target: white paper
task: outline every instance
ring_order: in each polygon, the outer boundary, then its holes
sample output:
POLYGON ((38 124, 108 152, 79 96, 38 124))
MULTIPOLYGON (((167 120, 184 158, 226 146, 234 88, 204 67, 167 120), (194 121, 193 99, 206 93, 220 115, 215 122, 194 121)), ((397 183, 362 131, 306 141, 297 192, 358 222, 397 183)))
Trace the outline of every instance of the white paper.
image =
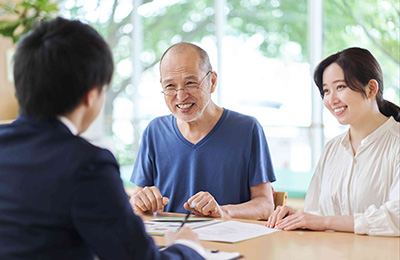
POLYGON ((233 243, 253 238, 260 236, 269 234, 280 231, 280 230, 268 228, 263 225, 254 224, 235 221, 226 221, 214 225, 202 227, 197 229, 193 230, 195 232, 199 235, 199 239, 202 240, 212 241, 225 242, 233 243))
MULTIPOLYGON (((146 232, 150 235, 163 235, 168 231, 172 232, 176 232, 180 227, 182 223, 180 222, 160 222, 148 220, 149 221, 144 221, 146 232)), ((222 222, 222 220, 215 219, 211 219, 207 221, 193 222, 189 222, 185 223, 185 226, 188 226, 194 229, 200 228, 205 226, 214 225, 214 224, 222 222)))

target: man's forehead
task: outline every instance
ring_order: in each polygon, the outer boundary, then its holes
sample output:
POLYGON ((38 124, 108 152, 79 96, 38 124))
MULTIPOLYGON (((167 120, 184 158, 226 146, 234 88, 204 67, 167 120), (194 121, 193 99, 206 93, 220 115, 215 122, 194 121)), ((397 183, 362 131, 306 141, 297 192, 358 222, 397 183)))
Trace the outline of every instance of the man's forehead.
POLYGON ((202 72, 202 70, 200 66, 196 63, 185 63, 187 64, 174 63, 170 64, 166 63, 161 67, 160 76, 163 82, 165 80, 170 80, 179 78, 184 79, 197 79, 202 72))
POLYGON ((184 63, 186 65, 195 65, 201 63, 201 60, 197 53, 192 51, 189 51, 185 52, 173 52, 167 53, 161 62, 161 68, 165 64, 172 64, 176 63, 180 64, 184 63))
POLYGON ((162 83, 165 83, 177 80, 197 80, 198 78, 199 73, 198 71, 194 71, 182 70, 183 71, 178 70, 176 71, 167 71, 161 74, 161 79, 160 79, 162 83))
POLYGON ((202 63, 200 58, 197 52, 192 48, 187 48, 181 49, 172 49, 167 52, 163 58, 160 65, 160 75, 162 82, 171 78, 175 78, 178 76, 184 78, 188 78, 193 77, 197 78, 202 71, 202 63))
POLYGON ((190 63, 200 63, 201 61, 199 54, 194 48, 173 48, 168 51, 163 57, 161 61, 161 66, 165 63, 172 63, 175 61, 182 61, 190 63))

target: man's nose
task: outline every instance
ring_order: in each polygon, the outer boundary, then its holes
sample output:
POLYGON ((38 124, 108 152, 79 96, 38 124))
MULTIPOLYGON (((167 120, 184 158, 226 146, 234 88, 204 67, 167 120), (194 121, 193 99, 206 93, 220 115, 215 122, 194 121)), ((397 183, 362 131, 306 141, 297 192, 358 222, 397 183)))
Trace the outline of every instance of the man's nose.
POLYGON ((187 93, 185 88, 181 88, 176 90, 176 95, 178 100, 183 100, 187 98, 188 94, 189 93, 187 93))

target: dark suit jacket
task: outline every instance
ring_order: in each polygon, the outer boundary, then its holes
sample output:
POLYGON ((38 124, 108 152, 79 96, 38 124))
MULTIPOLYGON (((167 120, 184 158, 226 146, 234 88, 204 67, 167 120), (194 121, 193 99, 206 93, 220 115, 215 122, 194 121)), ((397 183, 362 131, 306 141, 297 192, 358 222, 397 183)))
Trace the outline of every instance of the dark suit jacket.
POLYGON ((160 253, 152 240, 146 233, 141 219, 133 213, 119 175, 119 167, 111 152, 92 145, 78 136, 73 136, 66 126, 57 120, 41 120, 27 116, 20 116, 13 124, 0 126, 0 259, 93 259, 94 253, 102 259, 120 260, 125 259, 203 259, 193 249, 180 245, 174 245, 160 253))

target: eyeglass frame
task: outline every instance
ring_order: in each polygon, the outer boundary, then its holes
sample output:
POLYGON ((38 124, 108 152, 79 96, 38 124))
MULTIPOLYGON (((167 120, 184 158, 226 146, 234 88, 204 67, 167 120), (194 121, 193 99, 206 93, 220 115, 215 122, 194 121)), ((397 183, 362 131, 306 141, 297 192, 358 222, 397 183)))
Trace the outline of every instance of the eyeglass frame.
MULTIPOLYGON (((200 87, 201 87, 205 80, 208 76, 209 75, 214 71, 210 70, 209 70, 201 81, 198 85, 198 86, 192 88, 196 90, 192 91, 194 92, 188 92, 188 87, 186 87, 178 89, 174 88, 172 89, 168 89, 168 91, 175 91, 175 93, 167 94, 165 93, 167 90, 160 91, 166 96, 173 96, 177 95, 179 91, 184 91, 185 93, 192 94, 196 93, 200 87)), ((189 87, 191 88, 193 87, 189 87)))

